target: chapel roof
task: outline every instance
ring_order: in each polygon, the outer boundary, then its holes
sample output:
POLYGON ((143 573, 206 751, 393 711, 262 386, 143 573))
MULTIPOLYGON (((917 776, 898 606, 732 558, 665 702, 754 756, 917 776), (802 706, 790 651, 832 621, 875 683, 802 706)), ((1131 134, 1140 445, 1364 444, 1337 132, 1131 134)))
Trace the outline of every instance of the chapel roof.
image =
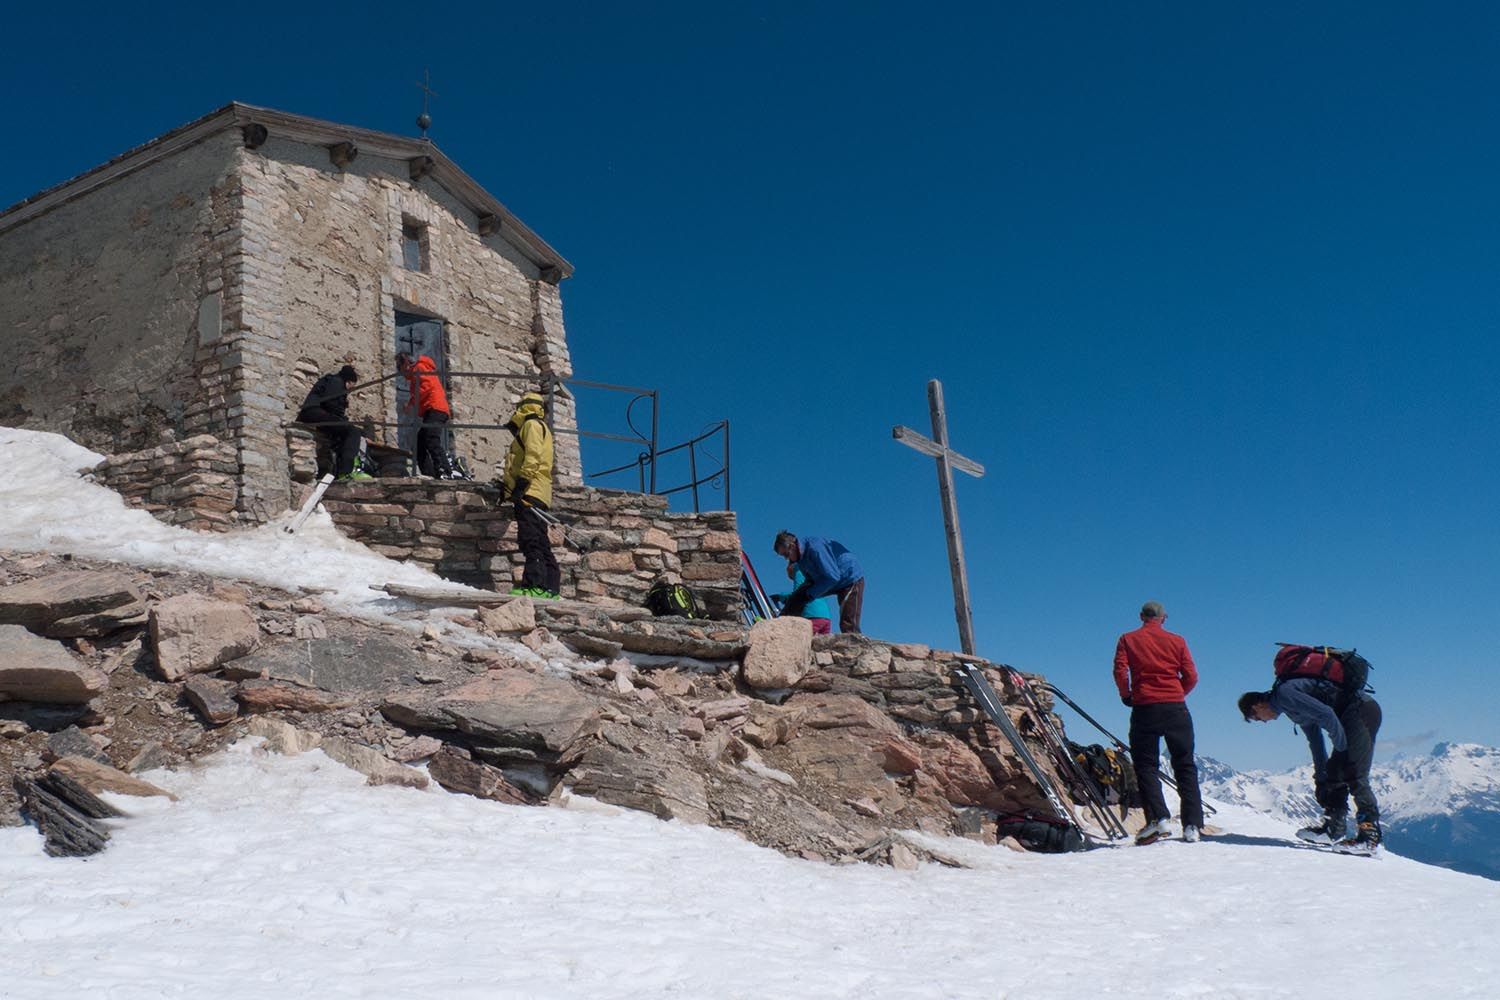
POLYGON ((263 127, 269 136, 328 146, 348 142, 367 154, 404 160, 431 157, 429 177, 481 217, 491 217, 499 232, 555 281, 574 273, 570 263, 427 139, 375 131, 238 102, 233 102, 127 151, 94 168, 0 210, 0 233, 229 128, 263 127))

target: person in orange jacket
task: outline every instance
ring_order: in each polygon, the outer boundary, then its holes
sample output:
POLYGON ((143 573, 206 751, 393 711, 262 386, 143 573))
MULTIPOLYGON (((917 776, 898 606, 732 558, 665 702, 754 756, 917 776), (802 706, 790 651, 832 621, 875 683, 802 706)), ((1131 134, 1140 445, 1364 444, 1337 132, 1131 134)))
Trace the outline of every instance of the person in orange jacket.
POLYGON ((1118 637, 1113 674, 1122 702, 1131 708, 1129 739, 1131 755, 1148 823, 1137 836, 1137 844, 1148 844, 1170 834, 1170 813, 1162 795, 1160 771, 1160 742, 1165 739, 1180 799, 1183 841, 1196 842, 1201 834, 1204 818, 1194 753, 1194 729, 1185 698, 1197 684, 1198 674, 1184 637, 1164 630, 1167 614, 1160 603, 1148 600, 1140 610, 1141 627, 1118 637))
POLYGON ((415 413, 420 421, 416 442, 416 453, 418 468, 422 475, 440 478, 450 478, 452 473, 443 444, 445 426, 450 420, 451 412, 445 391, 433 360, 424 354, 413 361, 412 355, 401 353, 396 356, 398 371, 406 377, 408 384, 408 396, 407 411, 415 413))

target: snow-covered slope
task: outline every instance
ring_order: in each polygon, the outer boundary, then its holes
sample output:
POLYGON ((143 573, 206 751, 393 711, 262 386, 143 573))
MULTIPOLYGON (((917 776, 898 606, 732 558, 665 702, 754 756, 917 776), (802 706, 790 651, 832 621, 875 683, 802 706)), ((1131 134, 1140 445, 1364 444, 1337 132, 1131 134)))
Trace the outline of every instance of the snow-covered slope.
POLYGON ((1371 859, 1336 855, 1290 843, 1286 824, 1226 803, 1216 820, 1234 832, 1193 846, 1174 841, 1052 857, 945 840, 974 869, 839 867, 787 858, 722 831, 659 821, 644 814, 507 806, 435 790, 376 788, 316 752, 289 759, 257 753, 249 741, 193 770, 147 774, 179 795, 177 803, 111 798, 138 815, 120 823, 108 851, 88 861, 46 858, 34 829, 0 829, 0 996, 13 1000, 106 996, 119 1000, 204 995, 224 1000, 272 997, 464 998, 996 998, 1119 998, 1490 997, 1500 973, 1500 885, 1389 855, 1371 859), (1346 927, 1354 904, 1369 918, 1329 947, 1330 929, 1346 927))
MULTIPOLYGON (((1403 758, 1372 768, 1372 783, 1381 807, 1387 847, 1414 859, 1500 880, 1500 749, 1471 744, 1441 743, 1429 755, 1403 758)), ((1311 794, 1311 765, 1280 773, 1259 771, 1241 772, 1212 759, 1202 758, 1200 762, 1205 793, 1301 826, 1321 814, 1311 794)))
MULTIPOLYGON (((1500 976, 1500 885, 1389 855, 1368 859, 1334 855, 1294 843, 1287 823, 1241 805, 1224 803, 1214 821, 1231 832, 1193 846, 1175 842, 1048 857, 966 842, 942 842, 971 869, 838 867, 786 858, 725 832, 609 810, 510 807, 437 790, 378 789, 316 752, 292 758, 263 755, 249 742, 194 767, 146 775, 179 795, 178 802, 113 798, 129 812, 104 854, 85 860, 47 858, 32 827, 0 829, 0 996, 3 1000, 311 997, 406 998, 842 998, 1116 998, 1490 997, 1500 976), (1356 904, 1365 916, 1355 934, 1342 933, 1356 904)), ((0 429, 0 548, 59 551, 275 583, 333 587, 328 603, 355 614, 384 614, 368 583, 435 580, 419 570, 392 563, 339 536, 324 517, 295 539, 271 528, 216 538, 168 528, 75 474, 92 456, 56 436, 0 429)))

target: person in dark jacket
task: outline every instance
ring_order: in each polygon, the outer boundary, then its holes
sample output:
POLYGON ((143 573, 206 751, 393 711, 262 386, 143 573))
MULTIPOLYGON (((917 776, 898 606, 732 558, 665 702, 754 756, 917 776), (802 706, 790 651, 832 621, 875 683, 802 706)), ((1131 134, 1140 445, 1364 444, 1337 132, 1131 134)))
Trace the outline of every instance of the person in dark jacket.
POLYGON ((418 468, 422 475, 439 478, 452 478, 453 473, 443 444, 445 427, 451 416, 448 400, 434 361, 424 354, 414 360, 410 354, 399 353, 396 357, 398 371, 407 378, 408 390, 407 411, 416 414, 420 422, 416 438, 416 453, 418 468))
POLYGON ((1314 767, 1314 795, 1325 813, 1322 823, 1297 830, 1298 838, 1314 843, 1335 844, 1347 851, 1375 852, 1382 840, 1378 803, 1369 779, 1375 741, 1383 717, 1379 703, 1363 692, 1347 694, 1330 682, 1313 677, 1293 677, 1281 681, 1268 691, 1244 693, 1237 703, 1245 721, 1271 721, 1284 714, 1301 729, 1307 738, 1314 767), (1348 803, 1351 793, 1356 807, 1357 836, 1346 839, 1348 803), (1323 744, 1325 731, 1334 749, 1330 755, 1323 744))
POLYGON ((782 616, 801 616, 809 600, 831 594, 838 596, 840 615, 840 631, 844 633, 859 633, 865 584, 863 571, 856 557, 840 543, 820 536, 799 536, 783 529, 775 538, 774 551, 802 572, 806 580, 791 592, 782 609, 782 616))
POLYGON ((1148 601, 1140 610, 1141 627, 1118 638, 1113 673, 1122 702, 1131 708, 1129 736, 1130 749, 1147 823, 1137 837, 1137 844, 1148 844, 1170 834, 1170 813, 1161 790, 1160 741, 1165 739, 1181 804, 1182 839, 1186 842, 1197 842, 1205 822, 1194 755, 1194 728, 1185 700, 1197 683, 1198 674, 1184 638, 1163 629, 1167 615, 1160 602, 1148 601))
MULTIPOLYGON (((302 405, 297 418, 299 422, 315 426, 314 431, 326 441, 334 456, 333 474, 340 479, 371 479, 369 475, 354 470, 362 434, 347 418, 348 393, 358 381, 356 370, 346 363, 337 373, 324 375, 315 383, 302 405)), ((318 474, 323 475, 327 470, 319 467, 318 474)))

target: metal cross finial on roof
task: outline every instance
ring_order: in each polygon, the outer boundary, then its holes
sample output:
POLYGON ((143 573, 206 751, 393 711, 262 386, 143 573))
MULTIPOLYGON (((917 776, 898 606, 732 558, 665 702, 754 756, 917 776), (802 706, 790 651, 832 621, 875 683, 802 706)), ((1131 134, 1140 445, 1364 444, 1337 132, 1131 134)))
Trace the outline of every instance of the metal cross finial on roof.
POLYGON ((984 467, 948 447, 946 419, 941 382, 932 379, 927 385, 933 436, 931 440, 908 427, 898 425, 893 428, 893 437, 898 441, 936 459, 939 485, 955 603, 955 612, 962 651, 973 656, 975 652, 971 606, 954 490, 953 471, 954 467, 974 477, 983 477, 984 467))
POLYGON ((424 80, 416 84, 423 92, 423 108, 421 113, 415 121, 421 131, 423 140, 428 139, 427 132, 431 125, 431 117, 429 113, 429 99, 438 96, 430 87, 430 70, 424 68, 424 80))

